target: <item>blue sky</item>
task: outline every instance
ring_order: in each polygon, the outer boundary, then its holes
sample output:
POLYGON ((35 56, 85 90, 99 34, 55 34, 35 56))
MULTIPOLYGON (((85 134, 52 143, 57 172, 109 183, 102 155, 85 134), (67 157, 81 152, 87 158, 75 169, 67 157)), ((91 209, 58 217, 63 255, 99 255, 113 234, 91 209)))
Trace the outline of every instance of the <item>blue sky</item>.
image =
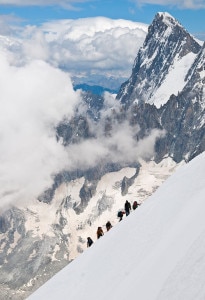
POLYGON ((60 0, 62 1, 50 0, 0 0, 0 15, 5 17, 10 16, 10 21, 16 18, 21 20, 23 25, 27 24, 38 25, 46 21, 62 19, 74 19, 99 16, 104 16, 115 19, 123 19, 150 24, 152 21, 156 13, 160 11, 167 11, 174 17, 191 33, 205 40, 205 24, 204 20, 205 16, 205 0, 143 0, 139 1, 135 0, 60 0))

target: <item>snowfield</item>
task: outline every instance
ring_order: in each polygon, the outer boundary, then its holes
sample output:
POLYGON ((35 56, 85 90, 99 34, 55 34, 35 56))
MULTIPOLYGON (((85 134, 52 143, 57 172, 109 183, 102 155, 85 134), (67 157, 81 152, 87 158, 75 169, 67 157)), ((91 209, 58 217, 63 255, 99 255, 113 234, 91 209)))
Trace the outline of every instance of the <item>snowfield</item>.
POLYGON ((129 299, 152 300, 177 300, 182 299, 191 300, 195 299, 200 300, 205 299, 204 277, 205 273, 205 220, 204 216, 205 206, 204 196, 205 192, 204 178, 205 170, 205 153, 203 153, 186 165, 182 166, 159 187, 155 193, 151 196, 139 207, 121 222, 116 224, 112 229, 79 256, 71 263, 52 278, 27 299, 32 300, 39 300, 48 299, 52 300, 63 299, 81 300, 129 299))

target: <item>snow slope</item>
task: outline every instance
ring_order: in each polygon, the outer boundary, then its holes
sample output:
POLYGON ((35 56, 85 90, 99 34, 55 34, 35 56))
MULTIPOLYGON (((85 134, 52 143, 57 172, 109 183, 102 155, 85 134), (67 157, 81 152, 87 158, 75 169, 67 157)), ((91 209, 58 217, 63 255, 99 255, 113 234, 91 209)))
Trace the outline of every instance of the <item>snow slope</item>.
POLYGON ((204 277, 205 273, 205 220, 204 216, 205 206, 204 196, 205 192, 204 178, 205 170, 205 153, 203 153, 188 164, 180 167, 176 172, 163 183, 161 187, 138 208, 121 222, 117 224, 91 247, 87 249, 71 263, 30 296, 29 300, 57 299, 90 300, 118 299, 122 300, 129 299, 152 300, 177 300, 181 299, 200 300, 205 299, 204 277))
POLYGON ((80 201, 79 195, 85 179, 80 178, 67 183, 63 183, 56 191, 53 201, 49 205, 33 200, 33 204, 29 206, 29 211, 23 206, 20 208, 25 212, 26 218, 26 231, 32 230, 33 236, 38 236, 41 240, 46 235, 52 237, 56 236, 51 228, 54 226, 51 224, 58 224, 59 222, 57 211, 62 211, 62 215, 68 222, 64 225, 63 233, 69 235, 69 260, 74 259, 87 248, 86 242, 89 235, 95 242, 97 227, 102 226, 103 230, 106 231, 105 223, 109 220, 113 226, 120 221, 117 217, 117 210, 124 209, 124 202, 128 199, 131 204, 136 200, 140 203, 144 202, 179 166, 171 158, 166 158, 158 164, 153 161, 147 162, 140 160, 141 167, 137 177, 129 188, 127 195, 122 195, 121 190, 121 182, 125 176, 130 179, 136 172, 136 168, 124 168, 119 171, 105 174, 98 183, 95 194, 89 202, 84 211, 79 214, 76 213, 73 208, 74 203, 80 201), (62 202, 68 197, 70 197, 69 206, 62 210, 62 202))
POLYGON ((190 67, 194 62, 196 55, 192 53, 190 53, 180 59, 178 56, 175 60, 174 59, 173 65, 170 67, 169 72, 164 81, 162 85, 154 92, 152 97, 147 101, 148 103, 153 104, 158 108, 166 103, 169 99, 171 94, 175 94, 176 95, 183 90, 184 87, 186 83, 185 79, 188 71, 190 67))

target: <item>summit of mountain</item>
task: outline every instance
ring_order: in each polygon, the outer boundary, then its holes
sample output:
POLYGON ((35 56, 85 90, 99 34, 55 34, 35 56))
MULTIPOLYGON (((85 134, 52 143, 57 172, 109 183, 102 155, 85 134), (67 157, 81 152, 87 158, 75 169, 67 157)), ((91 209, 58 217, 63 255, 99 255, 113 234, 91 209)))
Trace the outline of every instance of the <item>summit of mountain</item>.
POLYGON ((174 18, 170 14, 166 13, 157 13, 152 23, 148 28, 148 32, 143 45, 140 49, 135 60, 130 78, 122 85, 117 97, 121 103, 127 106, 133 103, 145 102, 146 103, 153 104, 158 108, 167 102, 171 94, 176 94, 182 90, 187 81, 187 73, 194 61, 201 48, 201 46, 195 38, 189 34, 185 28, 174 18))

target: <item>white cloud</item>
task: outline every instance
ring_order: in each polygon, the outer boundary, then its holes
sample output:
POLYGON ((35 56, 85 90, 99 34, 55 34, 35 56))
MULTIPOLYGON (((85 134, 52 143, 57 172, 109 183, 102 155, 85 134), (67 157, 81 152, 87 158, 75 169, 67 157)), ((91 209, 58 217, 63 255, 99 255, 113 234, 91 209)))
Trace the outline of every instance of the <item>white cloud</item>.
POLYGON ((109 138, 105 138, 103 132, 106 118, 112 116, 113 112, 119 110, 119 103, 109 93, 105 94, 104 108, 102 112, 102 119, 97 128, 91 122, 90 126, 97 134, 97 138, 81 142, 77 145, 70 145, 65 149, 61 144, 56 142, 55 135, 55 127, 65 116, 69 119, 72 115, 76 104, 81 109, 79 93, 74 92, 71 81, 69 76, 58 68, 61 64, 72 74, 89 70, 98 74, 106 74, 117 71, 117 76, 128 74, 137 51, 145 36, 147 25, 123 20, 112 20, 105 18, 89 18, 91 19, 67 20, 44 24, 41 29, 34 26, 29 26, 22 32, 22 40, 18 39, 4 38, 0 41, 0 66, 1 70, 0 79, 0 108, 2 116, 0 122, 0 139, 1 143, 0 156, 0 184, 1 206, 7 203, 22 200, 29 200, 37 196, 46 188, 50 187, 52 183, 52 175, 66 168, 70 170, 77 167, 84 168, 91 167, 103 160, 118 162, 132 162, 137 160, 139 156, 149 156, 153 155, 155 140, 163 133, 159 132, 153 134, 144 140, 137 143, 134 137, 139 128, 132 129, 127 123, 121 124, 112 124, 112 130, 109 138), (146 154, 145 147, 149 150, 146 154))
POLYGON ((74 9, 73 5, 75 4, 87 2, 90 2, 90 0, 58 0, 60 1, 54 0, 0 0, 0 5, 3 4, 9 5, 24 6, 60 6, 64 8, 70 9, 74 9))
POLYGON ((174 6, 185 9, 196 9, 205 8, 205 4, 204 0, 136 0, 135 2, 139 5, 148 4, 157 5, 174 6))
POLYGON ((154 154, 154 148, 156 140, 166 134, 162 131, 158 130, 153 130, 150 135, 139 141, 136 141, 135 135, 139 130, 139 126, 134 127, 130 127, 128 123, 126 122, 120 124, 116 123, 112 123, 112 129, 106 137, 104 135, 104 126, 103 120, 95 130, 98 136, 94 139, 85 140, 78 144, 73 144, 68 146, 67 149, 69 159, 65 162, 65 168, 70 170, 78 168, 83 169, 93 167, 102 162, 105 163, 121 163, 123 164, 137 162, 139 158, 148 159, 152 158, 154 154))
POLYGON ((29 40, 25 40, 22 46, 23 46, 23 54, 24 54, 31 59, 40 59, 45 61, 49 61, 49 47, 42 32, 35 29, 31 39, 29 40))
POLYGON ((122 77, 129 77, 133 63, 137 53, 145 38, 148 26, 145 24, 122 20, 113 20, 101 17, 91 18, 72 20, 65 20, 55 21, 43 24, 43 26, 39 28, 35 26, 28 26, 21 31, 22 41, 21 47, 13 47, 13 49, 7 47, 13 54, 14 51, 17 59, 15 64, 19 64, 19 61, 26 62, 35 58, 44 60, 57 67, 62 68, 74 76, 80 76, 89 74, 99 74, 107 76, 122 77))
MULTIPOLYGON (((53 175, 64 169, 71 170, 78 168, 85 169, 94 166, 102 161, 107 162, 136 162, 139 157, 149 157, 153 155, 155 140, 164 133, 156 131, 142 141, 137 142, 135 136, 139 128, 131 128, 127 122, 119 124, 112 118, 112 114, 117 112, 120 108, 119 104, 111 94, 105 92, 105 101, 101 120, 97 126, 90 121, 90 126, 97 135, 95 139, 85 140, 78 144, 70 145, 66 148, 56 141, 56 133, 55 128, 63 118, 69 119, 73 116, 76 105, 80 107, 81 100, 80 93, 74 91, 69 75, 43 61, 35 59, 26 64, 17 67, 10 65, 5 53, 0 52, 0 109, 1 113, 0 126, 0 200, 0 207, 19 201, 29 201, 36 197, 53 184, 53 175), (104 128, 108 116, 112 121, 109 136, 104 137, 104 128)), ((42 52, 37 52, 41 56, 42 52)))
MULTIPOLYGON (((0 5, 3 4, 21 6, 60 6, 67 9, 76 9, 75 5, 78 4, 86 2, 94 2, 90 0, 59 0, 61 1, 53 0, 0 0, 0 5)), ((204 0, 133 0, 131 1, 135 2, 140 5, 145 4, 153 4, 166 5, 177 6, 183 8, 193 9, 204 8, 205 6, 204 0)))
POLYGON ((11 27, 6 26, 6 21, 2 23, 1 30, 6 36, 4 39, 0 37, 0 48, 9 50, 11 58, 10 62, 15 65, 23 64, 33 59, 41 59, 57 67, 63 68, 73 76, 88 76, 92 74, 98 74, 106 76, 113 76, 118 78, 129 78, 133 63, 139 49, 142 45, 147 33, 148 25, 140 23, 124 20, 114 20, 102 17, 97 17, 93 18, 89 18, 73 20, 72 19, 49 22, 44 24, 40 27, 30 25, 23 28, 11 27), (8 31, 18 33, 18 40, 11 35, 7 37, 8 31))
POLYGON ((65 115, 68 119, 72 116, 75 105, 79 102, 78 94, 73 91, 72 85, 69 77, 61 71, 50 66, 42 61, 33 61, 29 64, 22 67, 13 67, 9 65, 5 56, 1 53, 0 66, 1 70, 0 77, 0 108, 1 112, 0 127, 0 182, 1 206, 11 201, 26 200, 30 200, 52 184, 52 174, 57 172, 63 168, 67 156, 63 147, 55 140, 55 127, 65 115))
POLYGON ((101 17, 94 18, 90 18, 74 20, 66 20, 53 22, 44 24, 42 29, 46 34, 46 38, 48 42, 50 50, 52 54, 50 59, 58 65, 65 67, 70 72, 73 74, 86 73, 90 70, 91 73, 119 76, 128 77, 130 74, 134 59, 147 34, 148 25, 135 22, 123 20, 113 20, 101 17))
POLYGON ((4 35, 8 35, 9 37, 13 32, 13 28, 11 27, 15 25, 13 24, 17 24, 20 20, 19 18, 12 15, 5 15, 1 14, 0 23, 0 34, 4 35))

